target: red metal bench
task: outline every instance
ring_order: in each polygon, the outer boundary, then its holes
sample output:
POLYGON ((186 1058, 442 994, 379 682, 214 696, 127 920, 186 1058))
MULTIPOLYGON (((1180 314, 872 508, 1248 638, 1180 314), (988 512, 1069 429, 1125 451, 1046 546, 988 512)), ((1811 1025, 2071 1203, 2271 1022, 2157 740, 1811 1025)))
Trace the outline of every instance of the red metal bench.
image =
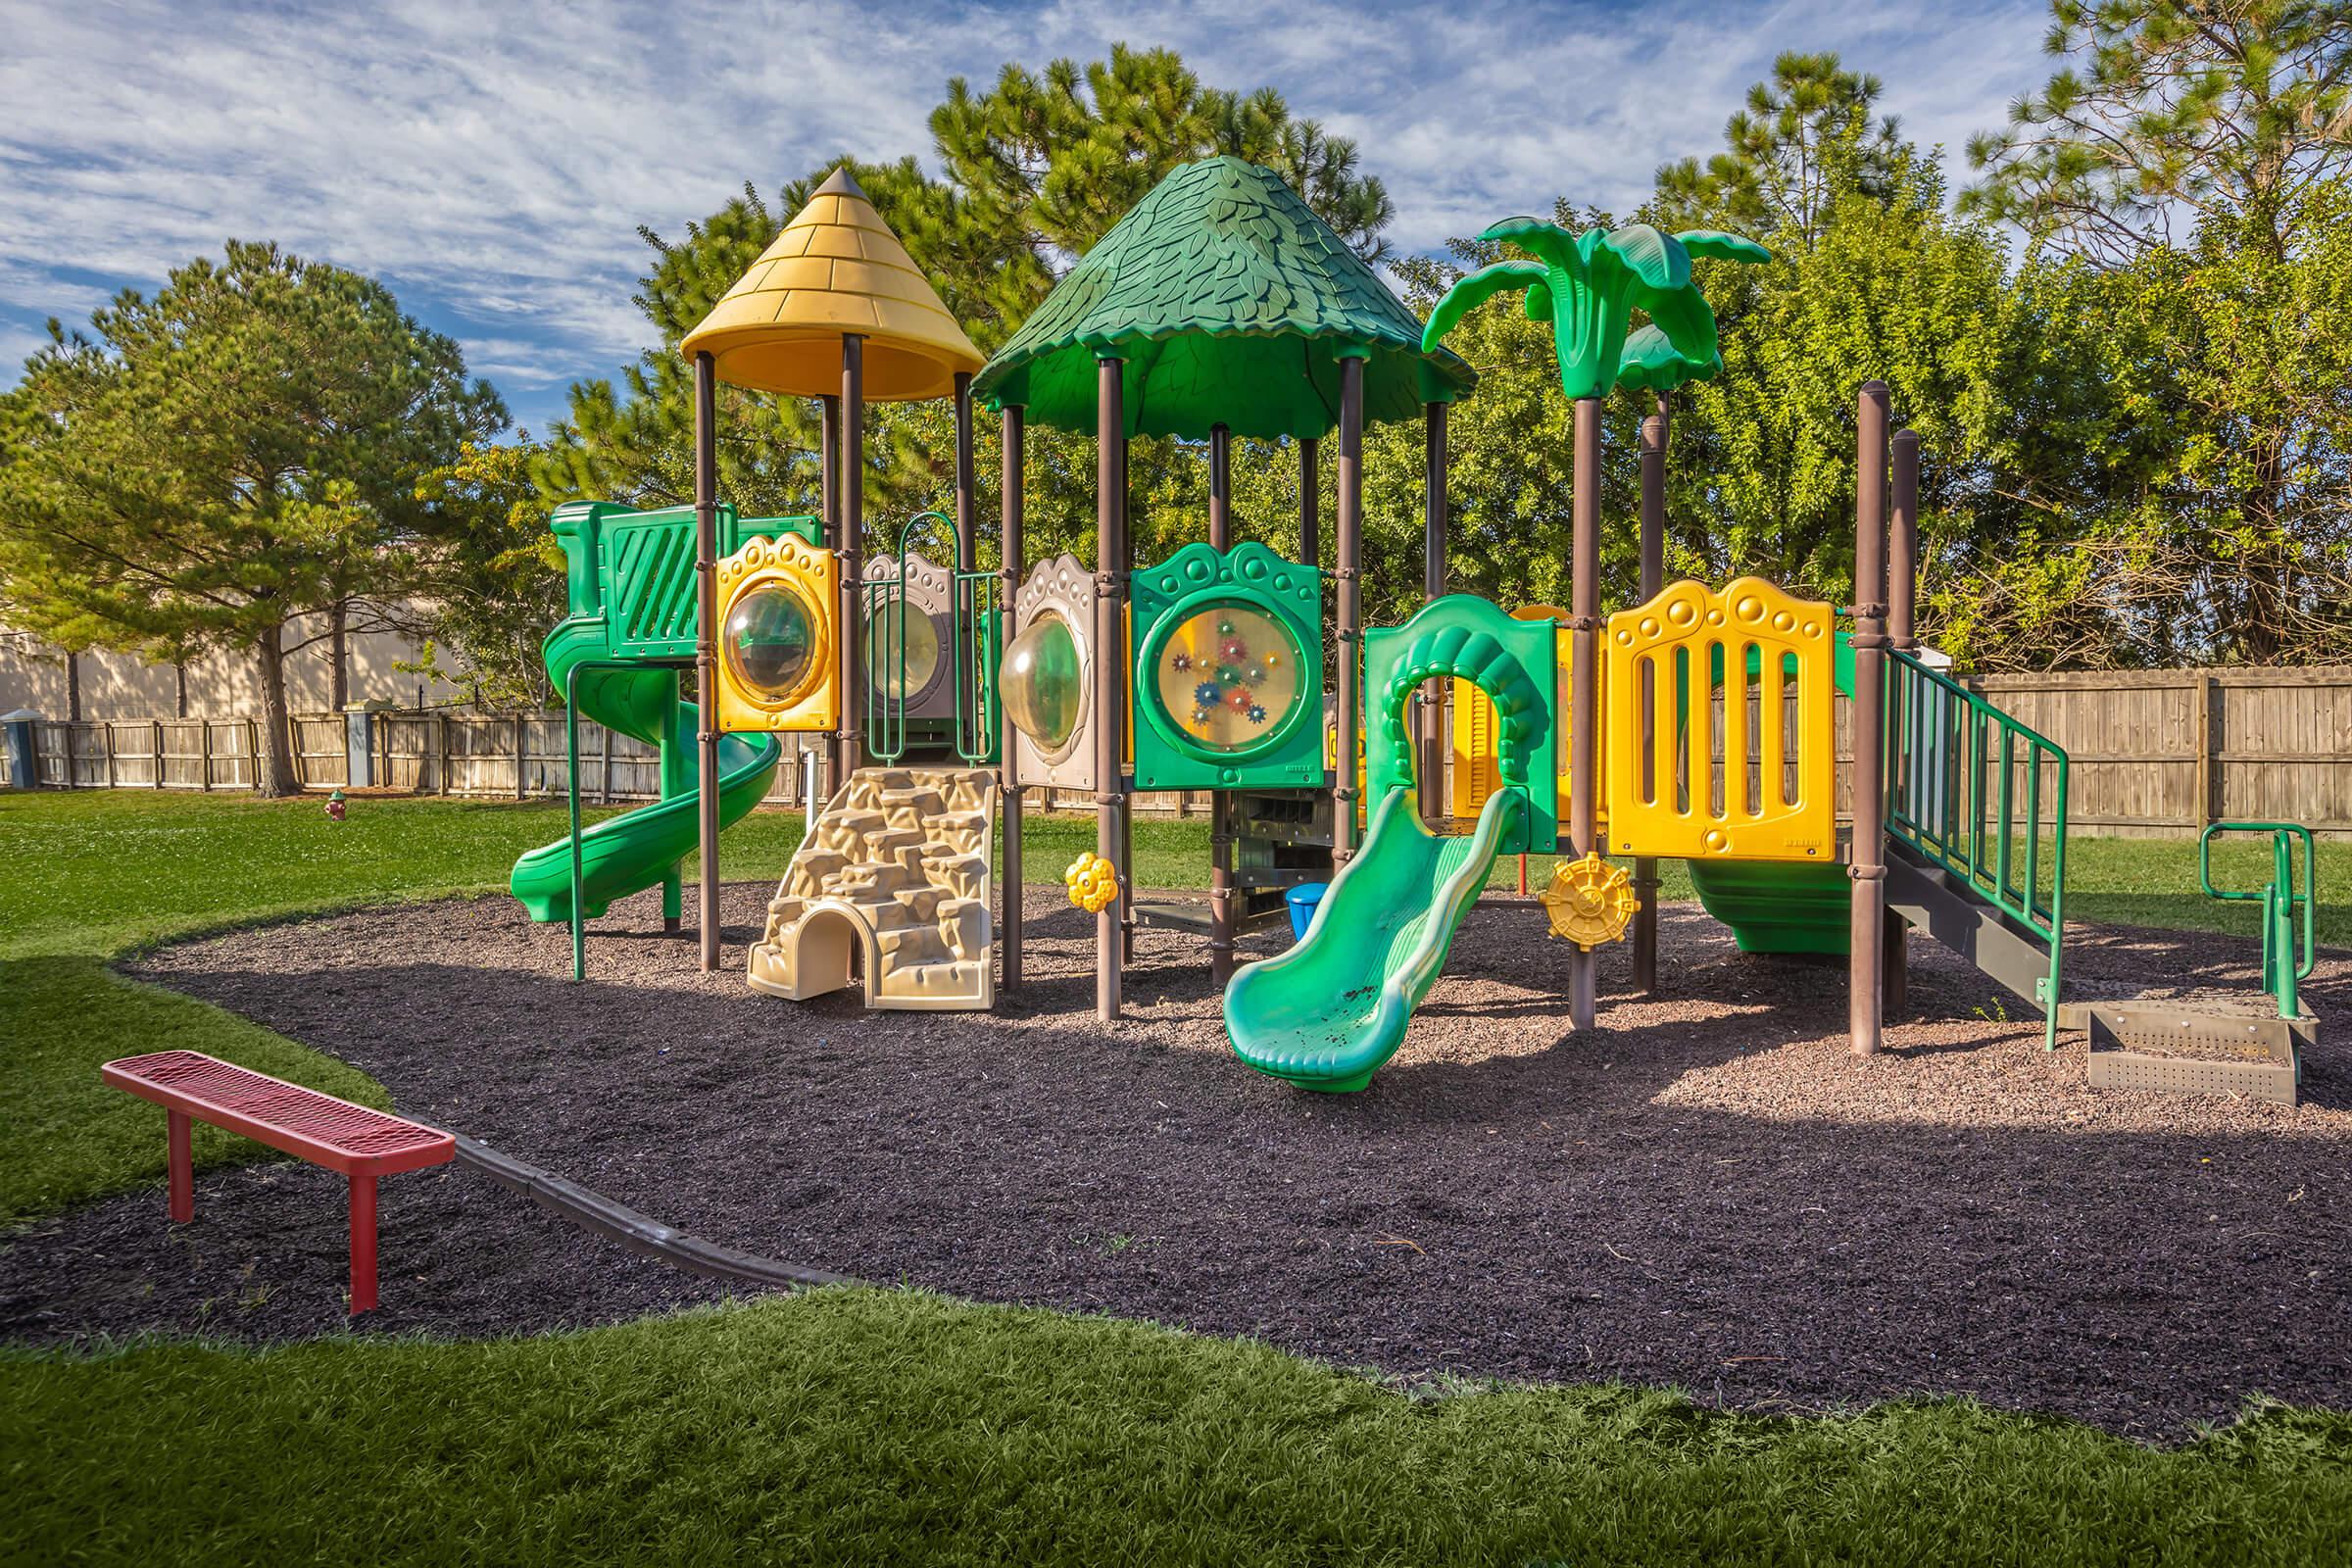
POLYGON ((168 1113, 171 1216, 179 1223, 194 1219, 190 1118, 200 1119, 347 1176, 350 1195, 350 1311, 355 1314, 376 1306, 376 1180, 379 1176, 444 1163, 455 1157, 454 1136, 190 1051, 170 1051, 107 1062, 102 1069, 104 1082, 165 1106, 168 1113))

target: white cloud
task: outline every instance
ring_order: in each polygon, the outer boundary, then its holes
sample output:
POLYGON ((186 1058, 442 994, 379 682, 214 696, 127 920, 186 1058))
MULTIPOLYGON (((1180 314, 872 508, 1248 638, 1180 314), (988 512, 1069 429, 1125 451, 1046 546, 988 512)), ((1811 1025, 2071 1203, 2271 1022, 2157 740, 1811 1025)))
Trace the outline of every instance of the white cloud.
POLYGON ((11 46, 0 58, 0 317, 83 317, 108 291, 91 277, 144 284, 226 237, 275 237, 294 249, 388 276, 408 303, 455 330, 485 372, 538 386, 615 369, 646 338, 629 293, 645 259, 637 224, 674 232, 753 179, 766 192, 837 150, 876 159, 930 151, 926 118, 951 74, 988 83, 1006 60, 1100 59, 1114 40, 1174 46, 1210 82, 1279 87, 1297 109, 1354 138, 1396 201, 1396 242, 1418 251, 1562 194, 1624 211, 1639 203, 1657 164, 1716 146, 1724 119, 1780 49, 1833 49, 1886 79, 1886 101, 1918 139, 1958 146, 2038 79, 2039 0, 1992 0, 1967 9, 1897 0, 1865 10, 1842 0, 1543 6, 1485 0, 1385 11, 1340 0, 1200 0, 1190 4, 1057 0, 1026 10, 916 0, 885 6, 696 0, 536 7, 408 0, 338 14, 297 6, 131 0, 24 5, 10 0, 11 46))

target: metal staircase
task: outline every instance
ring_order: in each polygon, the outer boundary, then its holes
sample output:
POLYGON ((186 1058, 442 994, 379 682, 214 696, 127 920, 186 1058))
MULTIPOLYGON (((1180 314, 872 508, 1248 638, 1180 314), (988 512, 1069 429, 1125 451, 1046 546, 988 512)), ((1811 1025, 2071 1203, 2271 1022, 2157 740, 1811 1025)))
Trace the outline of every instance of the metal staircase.
POLYGON ((2045 1044, 2054 1049, 2061 1020, 2065 868, 2069 759, 2062 749, 1960 684, 1902 651, 1887 657, 1887 906, 2045 1014, 2045 1044))

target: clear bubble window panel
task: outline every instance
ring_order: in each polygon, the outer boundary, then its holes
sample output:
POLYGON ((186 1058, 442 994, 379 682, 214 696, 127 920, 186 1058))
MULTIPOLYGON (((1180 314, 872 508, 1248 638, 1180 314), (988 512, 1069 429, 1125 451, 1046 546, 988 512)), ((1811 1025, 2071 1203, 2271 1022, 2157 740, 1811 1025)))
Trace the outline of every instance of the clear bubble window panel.
POLYGON ((919 694, 928 688, 941 661, 941 647, 931 614, 909 602, 906 607, 904 659, 898 658, 898 609, 895 601, 886 599, 871 614, 867 635, 868 674, 875 688, 897 699, 919 694))
POLYGON ((764 702, 781 705, 798 698, 816 675, 815 615, 805 599, 783 583, 767 582, 739 595, 731 605, 722 631, 723 655, 733 675, 746 690, 764 702))
POLYGON ((1048 756, 1068 745, 1084 707, 1084 673, 1075 637, 1066 621, 1057 613, 1042 613, 1008 645, 1000 666, 1000 693, 1007 717, 1048 756))
POLYGON ((1228 753, 1249 751, 1279 730, 1298 700, 1303 656, 1288 627, 1262 610, 1244 604, 1211 606, 1186 618, 1159 650, 1152 687, 1173 726, 1203 749, 1228 753))

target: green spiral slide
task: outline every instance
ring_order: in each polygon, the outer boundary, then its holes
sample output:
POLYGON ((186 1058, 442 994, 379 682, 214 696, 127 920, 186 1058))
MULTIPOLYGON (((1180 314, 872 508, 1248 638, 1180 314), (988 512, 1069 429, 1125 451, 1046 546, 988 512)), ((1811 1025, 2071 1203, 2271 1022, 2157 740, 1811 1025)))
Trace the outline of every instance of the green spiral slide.
MULTIPOLYGON (((673 658, 693 652, 693 509, 642 514, 607 503, 572 503, 559 509, 551 527, 567 554, 569 613, 546 638, 544 666, 559 695, 578 668, 575 694, 581 714, 660 750, 660 802, 588 826, 581 834, 582 917, 602 915, 612 901, 661 883, 665 919, 681 914, 681 861, 700 842, 695 749, 699 710, 678 698, 679 670, 672 664, 630 665, 631 659, 673 658)), ((728 736, 719 746, 719 808, 722 826, 746 815, 766 793, 782 752, 775 736, 728 736)), ((571 913, 571 856, 568 836, 524 854, 513 868, 509 887, 536 921, 566 921, 571 913)), ((741 519, 723 505, 718 511, 722 550, 737 549, 744 538, 789 530, 809 537, 813 519, 741 519)))
MULTIPOLYGON (((674 918, 680 913, 680 861, 699 845, 694 748, 699 710, 677 699, 678 673, 672 667, 591 669, 580 674, 576 695, 582 715, 660 749, 662 801, 588 826, 581 838, 584 917, 601 916, 612 902, 661 882, 664 885, 664 916, 674 918)), ((722 826, 743 817, 766 795, 782 751, 774 736, 728 736, 720 741, 720 815, 722 826)), ((571 867, 569 840, 565 837, 519 857, 512 872, 510 889, 537 921, 568 920, 570 912, 571 867)), ((549 636, 545 655, 548 671, 560 692, 574 663, 608 657, 603 616, 566 619, 549 636)))

